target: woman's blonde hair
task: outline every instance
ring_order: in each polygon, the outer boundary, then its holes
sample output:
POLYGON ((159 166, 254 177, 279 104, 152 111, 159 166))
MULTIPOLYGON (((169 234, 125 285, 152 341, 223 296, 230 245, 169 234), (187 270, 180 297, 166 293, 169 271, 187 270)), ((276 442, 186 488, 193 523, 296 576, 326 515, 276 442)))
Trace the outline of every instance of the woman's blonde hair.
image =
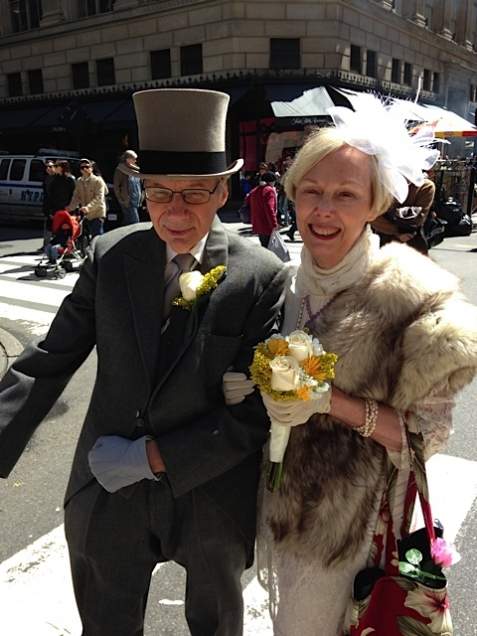
MULTIPOLYGON (((347 144, 338 128, 332 127, 316 130, 312 133, 298 153, 285 175, 283 184, 288 198, 295 201, 297 187, 306 174, 320 161, 329 154, 339 149, 347 144)), ((377 158, 369 154, 371 174, 371 210, 376 217, 384 213, 390 206, 393 200, 393 196, 385 187, 378 173, 382 169, 377 158)))

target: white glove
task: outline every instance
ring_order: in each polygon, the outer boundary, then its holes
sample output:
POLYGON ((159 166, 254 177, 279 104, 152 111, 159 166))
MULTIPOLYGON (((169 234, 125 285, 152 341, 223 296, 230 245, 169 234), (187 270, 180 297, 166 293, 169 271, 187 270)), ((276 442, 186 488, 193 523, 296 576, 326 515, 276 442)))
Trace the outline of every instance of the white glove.
POLYGON ((103 488, 111 493, 131 484, 146 479, 156 479, 150 468, 146 450, 146 442, 151 437, 145 436, 141 437, 134 441, 118 436, 113 435, 109 436, 100 436, 88 454, 88 460, 91 471, 103 488))
POLYGON ((245 374, 236 372, 227 371, 223 376, 222 386, 226 405, 235 405, 240 403, 244 400, 246 396, 254 392, 254 384, 245 374))
POLYGON ((320 393, 313 399, 308 400, 278 401, 274 400, 270 395, 260 392, 269 417, 273 424, 290 427, 305 424, 314 413, 329 413, 331 400, 331 386, 327 391, 320 393))

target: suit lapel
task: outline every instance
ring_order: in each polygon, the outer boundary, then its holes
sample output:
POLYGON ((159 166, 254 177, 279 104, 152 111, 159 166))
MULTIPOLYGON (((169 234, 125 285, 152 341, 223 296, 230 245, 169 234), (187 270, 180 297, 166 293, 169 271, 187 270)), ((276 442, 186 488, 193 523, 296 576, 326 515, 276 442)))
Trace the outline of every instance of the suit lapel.
MULTIPOLYGON (((154 392, 157 393, 177 366, 184 355, 191 345, 198 331, 203 316, 207 308, 210 298, 210 293, 196 300, 191 311, 179 308, 173 308, 173 313, 171 313, 171 324, 169 329, 179 328, 183 333, 180 339, 181 344, 176 348, 177 354, 171 360, 166 371, 162 375, 154 392), (187 318, 184 317, 183 312, 187 312, 187 318), (174 323, 176 319, 180 324, 174 323)), ((204 274, 214 267, 221 265, 227 266, 228 262, 228 241, 226 233, 221 222, 216 217, 212 224, 206 244, 200 271, 204 274)))
POLYGON ((138 253, 130 252, 125 255, 124 263, 137 341, 143 363, 150 386, 155 373, 159 344, 164 288, 164 278, 166 259, 165 243, 159 239, 154 229, 151 229, 146 239, 138 248, 138 253))

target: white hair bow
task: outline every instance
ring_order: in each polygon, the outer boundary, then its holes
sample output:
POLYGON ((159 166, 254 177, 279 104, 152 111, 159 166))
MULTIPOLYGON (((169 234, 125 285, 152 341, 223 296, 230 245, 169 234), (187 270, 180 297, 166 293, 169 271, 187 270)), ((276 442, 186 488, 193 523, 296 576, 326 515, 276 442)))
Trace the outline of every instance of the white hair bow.
POLYGON ((408 133, 401 109, 383 104, 380 99, 370 94, 360 94, 358 99, 353 100, 353 110, 343 107, 332 107, 327 110, 336 126, 341 132, 346 143, 369 155, 375 156, 378 162, 380 178, 388 191, 402 204, 408 195, 408 182, 418 186, 422 185, 424 178, 423 171, 431 168, 439 157, 440 151, 429 147, 435 140, 431 127, 422 128, 413 137, 408 133))

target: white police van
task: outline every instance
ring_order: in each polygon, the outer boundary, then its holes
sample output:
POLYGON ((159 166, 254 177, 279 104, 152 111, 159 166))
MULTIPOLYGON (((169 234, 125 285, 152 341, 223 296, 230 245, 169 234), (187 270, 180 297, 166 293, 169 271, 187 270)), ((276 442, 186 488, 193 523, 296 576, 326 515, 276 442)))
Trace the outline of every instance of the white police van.
POLYGON ((36 155, 30 155, 10 154, 4 151, 0 151, 0 221, 5 220, 43 220, 42 206, 43 198, 43 182, 46 173, 45 162, 50 161, 66 160, 70 163, 74 176, 80 176, 79 166, 80 160, 79 153, 72 151, 66 151, 51 149, 40 149, 36 155))

